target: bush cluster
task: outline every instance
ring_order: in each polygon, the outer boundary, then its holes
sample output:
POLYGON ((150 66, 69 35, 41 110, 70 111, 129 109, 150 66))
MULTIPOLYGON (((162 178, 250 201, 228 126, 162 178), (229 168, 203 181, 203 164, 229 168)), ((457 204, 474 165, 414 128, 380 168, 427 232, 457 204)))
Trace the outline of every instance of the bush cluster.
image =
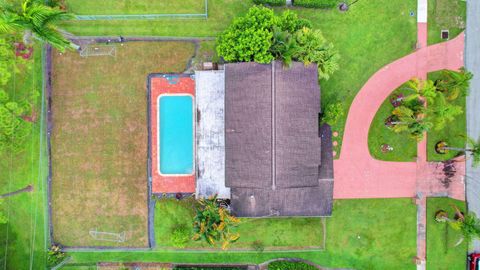
POLYGON ((282 6, 286 4, 286 1, 284 0, 254 0, 253 2, 256 4, 266 5, 275 6, 282 6))
POLYGON ((174 247, 180 248, 184 248, 190 239, 191 237, 192 229, 187 226, 188 225, 182 224, 176 224, 172 229, 171 241, 174 247))
POLYGON ((317 268, 313 266, 303 262, 280 261, 279 261, 271 262, 268 266, 268 270, 317 270, 317 268))
POLYGON ((338 5, 340 1, 338 0, 294 0, 293 5, 296 6, 304 7, 309 8, 320 8, 325 9, 330 8, 334 8, 338 5))
POLYGON ((269 63, 275 59, 283 61, 285 66, 289 66, 294 61, 299 61, 307 65, 314 63, 318 68, 319 79, 329 79, 329 76, 338 69, 338 64, 339 56, 333 45, 324 38, 320 30, 312 30, 310 21, 298 18, 296 13, 288 10, 277 17, 272 10, 261 6, 254 6, 248 12, 246 16, 235 19, 233 23, 218 37, 217 48, 218 55, 228 62, 247 62, 254 61, 258 63, 269 63))

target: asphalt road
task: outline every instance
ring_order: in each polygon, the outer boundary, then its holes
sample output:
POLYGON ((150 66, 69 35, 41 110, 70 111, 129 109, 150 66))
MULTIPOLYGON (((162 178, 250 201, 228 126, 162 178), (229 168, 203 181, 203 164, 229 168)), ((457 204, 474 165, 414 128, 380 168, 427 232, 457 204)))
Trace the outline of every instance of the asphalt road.
MULTIPOLYGON (((470 137, 476 140, 480 139, 480 0, 468 0, 467 5, 466 45, 465 54, 465 63, 466 69, 473 73, 474 77, 471 82, 470 93, 467 99, 467 132, 470 137)), ((469 210, 475 212, 480 218, 480 166, 476 167, 472 167, 471 159, 468 159, 466 169, 466 189, 467 203, 469 210)), ((480 240, 475 240, 472 251, 480 252, 480 240)))

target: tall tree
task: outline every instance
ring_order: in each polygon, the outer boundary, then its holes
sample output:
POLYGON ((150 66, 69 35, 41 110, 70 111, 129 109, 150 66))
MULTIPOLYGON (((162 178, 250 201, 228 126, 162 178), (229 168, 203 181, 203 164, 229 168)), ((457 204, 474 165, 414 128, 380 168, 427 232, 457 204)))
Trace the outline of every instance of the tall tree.
POLYGON ((403 132, 407 132, 414 138, 418 141, 421 141, 424 137, 424 133, 428 131, 433 127, 433 123, 429 121, 424 117, 422 112, 415 111, 410 108, 406 106, 399 106, 393 110, 392 114, 395 120, 391 122, 393 131, 398 133, 403 132))
POLYGON ((62 51, 66 48, 72 47, 72 43, 66 38, 62 34, 58 26, 59 21, 73 18, 73 15, 57 8, 53 8, 44 4, 39 0, 23 0, 22 4, 13 3, 5 1, 0 2, 0 34, 12 34, 18 31, 23 31, 24 41, 26 44, 30 44, 32 36, 50 44, 54 47, 62 51))

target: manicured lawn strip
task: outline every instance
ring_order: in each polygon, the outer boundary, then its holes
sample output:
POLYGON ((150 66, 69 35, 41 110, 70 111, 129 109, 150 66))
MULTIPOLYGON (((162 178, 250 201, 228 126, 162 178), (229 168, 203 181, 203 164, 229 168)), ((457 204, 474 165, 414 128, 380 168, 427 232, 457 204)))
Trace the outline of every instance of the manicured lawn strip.
MULTIPOLYGON (((450 147, 458 147, 463 148, 465 145, 465 137, 463 137, 466 133, 466 97, 459 97, 457 100, 453 101, 453 104, 458 105, 464 108, 464 113, 456 117, 454 121, 449 123, 443 130, 432 130, 428 133, 427 140, 427 152, 429 161, 439 161, 448 160, 460 154, 459 152, 455 151, 450 151, 445 154, 440 154, 436 153, 435 148, 436 143, 440 141, 446 141, 450 147)), ((428 78, 434 81, 441 75, 441 71, 429 73, 428 78)), ((429 106, 436 106, 436 104, 433 104, 429 106)))
POLYGON ((205 0, 184 0, 180 1, 176 0, 164 0, 160 1, 138 0, 134 1, 124 0, 104 0, 100 1, 94 0, 67 0, 66 2, 67 10, 77 15, 109 15, 120 14, 120 15, 133 14, 197 14, 205 12, 205 0))
POLYGON ((416 253, 416 210, 410 199, 372 199, 370 200, 338 200, 334 202, 333 217, 327 220, 327 242, 325 251, 289 252, 266 252, 261 253, 253 252, 187 252, 157 249, 152 251, 120 252, 69 252, 73 259, 72 263, 93 263, 99 261, 111 261, 120 262, 135 261, 205 263, 221 262, 226 263, 259 263, 273 258, 284 257, 295 257, 307 259, 327 267, 339 267, 359 269, 415 269, 412 259, 416 253))
POLYGON ((460 238, 461 233, 452 229, 447 223, 439 223, 434 220, 436 211, 440 210, 444 210, 448 212, 450 218, 454 218, 455 210, 452 206, 453 205, 457 206, 461 211, 465 211, 465 202, 447 198, 428 198, 427 203, 427 269, 446 270, 465 270, 465 265, 467 248, 467 244, 464 242, 455 248, 455 245, 460 238))
MULTIPOLYGON (((233 19, 246 13, 248 9, 252 4, 252 0, 209 0, 209 19, 187 19, 183 18, 175 19, 169 18, 153 20, 116 20, 108 21, 104 20, 92 21, 71 21, 62 23, 62 28, 77 35, 90 36, 110 35, 137 36, 147 36, 151 35, 156 36, 195 37, 206 37, 215 36, 220 32, 226 28, 233 19)), ((178 3, 178 5, 182 5, 184 1, 170 1, 178 3)), ((141 0, 150 4, 151 1, 141 0)), ((156 1, 160 3, 164 1, 156 1)), ((83 2, 78 0, 74 1, 83 2)))
MULTIPOLYGON (((346 13, 342 13, 335 9, 329 10, 294 8, 300 17, 311 20, 314 27, 321 30, 327 40, 331 41, 338 50, 341 56, 340 65, 340 70, 333 74, 329 81, 321 81, 322 103, 324 105, 330 102, 341 101, 345 106, 345 111, 347 112, 356 94, 370 77, 383 66, 413 51, 416 40, 416 17, 409 17, 409 11, 416 10, 416 0, 398 1, 369 0, 371 1, 358 1, 346 13)), ((333 127, 333 131, 338 131, 342 137, 347 114, 345 113, 344 117, 333 127)), ((341 144, 341 139, 338 146, 334 149, 339 153, 341 144)))
POLYGON ((54 240, 65 246, 117 246, 146 247, 148 242, 147 233, 147 118, 146 81, 149 73, 159 72, 181 72, 186 69, 187 62, 194 54, 194 44, 186 42, 129 42, 117 47, 116 57, 105 56, 82 58, 77 52, 53 53, 53 86, 52 107, 54 128, 52 132, 52 220, 54 228, 54 240), (89 231, 96 229, 101 232, 126 233, 126 241, 121 243, 106 241, 98 241, 89 235, 89 231))
MULTIPOLYGON (((0 154, 0 193, 10 192, 23 188, 28 185, 33 185, 34 191, 17 195, 2 200, 2 207, 6 214, 10 211, 9 220, 7 225, 0 225, 0 251, 3 255, 7 251, 6 269, 43 269, 46 262, 45 258, 45 219, 46 177, 47 169, 46 140, 40 146, 40 136, 46 136, 41 129, 41 101, 40 97, 34 107, 37 112, 38 118, 32 129, 31 136, 27 138, 23 149, 20 153, 11 155, 7 153, 0 154), (44 159, 38 159, 41 150, 44 159), (8 225, 8 245, 5 245, 7 238, 7 227, 8 225)), ((36 45, 34 49, 34 58, 25 65, 19 65, 20 70, 4 89, 16 100, 22 100, 31 94, 33 90, 42 92, 42 79, 41 46, 36 45)), ((0 268, 4 268, 5 262, 1 262, 0 268)))
MULTIPOLYGON (((314 247, 320 249, 323 245, 323 226, 320 218, 265 218, 251 219, 243 218, 241 224, 234 230, 242 235, 239 240, 230 246, 233 248, 254 250, 253 245, 254 241, 260 241, 265 248, 289 248, 314 247)), ((170 238, 174 229, 180 225, 191 227, 195 214, 194 203, 194 199, 187 199, 180 201, 173 199, 162 199, 156 201, 155 222, 155 232, 156 242, 158 247, 174 247, 170 238)), ((203 241, 191 241, 186 244, 186 248, 213 248, 203 241)), ((216 246, 220 252, 220 245, 216 246)))
MULTIPOLYGON (((390 101, 390 97, 388 97, 381 106, 377 112, 373 121, 370 127, 368 144, 370 153, 375 159, 387 161, 413 161, 417 155, 417 144, 416 140, 409 137, 408 134, 395 132, 385 126, 385 120, 391 115, 394 108, 390 101), (383 153, 380 147, 384 144, 389 144, 393 149, 393 151, 383 153)), ((405 97, 406 93, 402 86, 392 92, 391 96, 395 94, 403 93, 405 97)))
POLYGON ((441 39, 441 30, 449 30, 450 38, 451 39, 455 37, 465 29, 466 17, 466 1, 436 0, 428 0, 428 44, 433 44, 445 41, 441 39))

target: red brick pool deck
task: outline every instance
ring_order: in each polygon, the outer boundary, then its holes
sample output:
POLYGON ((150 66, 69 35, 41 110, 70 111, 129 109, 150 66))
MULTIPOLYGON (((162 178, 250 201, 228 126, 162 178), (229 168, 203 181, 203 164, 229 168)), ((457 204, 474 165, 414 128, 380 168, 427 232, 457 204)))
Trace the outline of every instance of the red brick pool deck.
POLYGON ((195 82, 191 76, 175 75, 155 75, 150 77, 150 108, 151 146, 151 161, 152 191, 154 193, 195 193, 195 174, 184 176, 174 176, 160 175, 159 170, 158 149, 158 97, 163 94, 189 94, 195 97, 195 82))

